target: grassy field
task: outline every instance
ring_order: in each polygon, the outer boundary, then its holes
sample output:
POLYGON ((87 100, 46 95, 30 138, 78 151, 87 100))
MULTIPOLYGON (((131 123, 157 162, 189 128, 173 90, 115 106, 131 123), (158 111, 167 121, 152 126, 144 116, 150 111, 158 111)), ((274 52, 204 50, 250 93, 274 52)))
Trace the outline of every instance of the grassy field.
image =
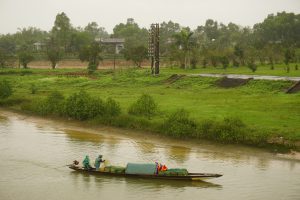
MULTIPOLYGON (((162 71, 165 73, 170 73, 191 74, 204 73, 227 74, 236 74, 259 75, 264 75, 283 76, 300 77, 300 65, 300 64, 292 63, 289 65, 291 70, 287 73, 285 64, 274 64, 274 70, 271 70, 269 65, 259 65, 256 71, 252 72, 249 68, 244 66, 238 67, 229 67, 224 70, 221 66, 215 67, 209 66, 205 68, 199 66, 195 69, 182 69, 175 67, 162 67, 162 71), (298 66, 299 70, 296 70, 295 68, 296 64, 298 66)), ((59 71, 74 71, 75 67, 78 70, 85 70, 88 63, 79 61, 75 59, 73 60, 64 60, 59 63, 59 71)), ((43 72, 48 71, 51 67, 49 61, 34 61, 29 63, 29 67, 35 69, 34 72, 43 72)), ((121 68, 125 69, 130 66, 130 62, 128 61, 119 60, 117 63, 116 68, 120 69, 121 68)), ((101 63, 99 68, 109 69, 113 69, 113 61, 108 60, 102 63, 101 63)), ((144 68, 150 68, 146 65, 150 63, 143 63, 144 68)))
MULTIPOLYGON (((245 68, 215 69, 205 69, 187 70, 166 68, 162 68, 160 75, 155 77, 151 75, 149 69, 127 69, 114 71, 108 70, 99 70, 91 76, 87 76, 84 69, 58 69, 54 70, 46 69, 31 69, 27 70, 11 69, 0 69, 0 80, 8 80, 12 85, 14 90, 14 94, 6 100, 2 101, 2 105, 9 105, 16 109, 21 109, 21 105, 27 102, 46 97, 50 92, 56 90, 61 92, 66 96, 81 90, 86 90, 91 96, 104 98, 111 97, 121 104, 122 115, 127 115, 128 108, 133 103, 143 94, 150 94, 154 99, 158 105, 159 112, 153 117, 145 120, 157 124, 161 123, 172 113, 181 108, 183 108, 189 112, 192 119, 197 123, 207 120, 211 120, 219 122, 228 117, 239 119, 249 127, 269 135, 269 139, 282 137, 290 141, 300 141, 300 93, 292 94, 285 94, 284 91, 294 83, 287 81, 276 81, 254 80, 245 85, 240 87, 227 89, 218 87, 215 84, 218 78, 198 77, 185 77, 169 84, 166 80, 173 74, 200 73, 222 73, 245 74, 252 74, 249 69, 245 68), (31 94, 33 85, 36 89, 36 94, 31 94)), ((277 66, 274 70, 270 70, 266 67, 259 67, 255 74, 300 76, 299 71, 291 70, 289 74, 277 66)))
POLYGON ((177 70, 177 73, 191 74, 196 73, 203 73, 224 74, 237 74, 258 75, 264 75, 283 76, 300 77, 300 64, 298 64, 299 71, 295 69, 296 64, 294 63, 289 65, 290 69, 289 73, 287 73, 285 64, 280 64, 274 65, 274 70, 270 70, 270 66, 268 65, 263 65, 258 66, 256 71, 252 72, 249 68, 244 66, 242 67, 229 67, 225 69, 221 67, 217 67, 215 68, 210 66, 210 67, 205 68, 201 67, 197 67, 196 69, 184 70, 176 68, 171 69, 172 70, 174 74, 177 70))

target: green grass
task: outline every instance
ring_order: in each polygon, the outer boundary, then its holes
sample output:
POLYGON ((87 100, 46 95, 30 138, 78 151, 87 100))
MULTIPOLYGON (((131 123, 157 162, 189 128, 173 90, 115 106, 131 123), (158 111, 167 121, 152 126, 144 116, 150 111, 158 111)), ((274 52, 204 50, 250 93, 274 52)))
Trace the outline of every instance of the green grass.
MULTIPOLYGON (((104 99, 111 97, 120 103, 122 112, 119 125, 116 121, 115 126, 122 126, 121 121, 125 123, 128 118, 132 119, 136 123, 132 123, 129 128, 147 129, 147 126, 151 123, 156 125, 163 122, 170 114, 182 108, 186 110, 190 113, 190 117, 198 123, 208 119, 220 122, 225 118, 230 117, 237 118, 241 120, 249 127, 266 132, 274 137, 278 136, 282 136, 287 139, 294 141, 300 140, 300 93, 292 94, 285 94, 283 91, 294 83, 287 81, 278 81, 252 80, 247 84, 241 87, 225 89, 217 87, 215 83, 219 78, 199 77, 185 77, 171 84, 164 82, 171 74, 194 73, 203 73, 207 72, 212 73, 223 72, 244 74, 252 74, 249 69, 239 68, 241 69, 231 68, 226 70, 220 69, 204 69, 188 70, 163 68, 160 75, 155 77, 151 75, 149 69, 136 69, 118 70, 114 72, 110 70, 98 70, 92 77, 84 76, 74 76, 64 75, 64 73, 77 72, 83 73, 85 70, 65 69, 29 69, 30 73, 24 70, 14 69, 0 69, 0 79, 6 79, 12 84, 14 93, 9 99, 2 101, 1 105, 7 105, 19 109, 22 101, 30 102, 35 99, 46 97, 52 91, 56 90, 67 96, 82 89, 86 91, 92 96, 104 99), (128 116, 127 112, 130 105, 136 101, 142 94, 150 94, 158 105, 158 113, 151 120, 128 116), (31 94, 31 89, 33 83, 37 88, 36 94, 31 94), (17 103, 8 103, 10 100, 17 103), (137 126, 141 122, 141 127, 137 126)), ((256 74, 267 74, 268 71, 272 75, 287 75, 287 73, 275 66, 275 70, 268 70, 260 66, 256 74)), ((300 72, 291 70, 289 76, 300 76, 300 72)))
POLYGON ((223 67, 217 67, 215 68, 210 66, 205 68, 199 66, 195 69, 187 69, 187 70, 176 68, 171 69, 169 68, 164 69, 161 71, 182 74, 195 74, 199 73, 226 74, 237 74, 258 75, 266 75, 279 76, 283 76, 300 77, 300 70, 295 70, 295 65, 297 65, 293 63, 289 65, 290 67, 290 71, 291 72, 287 73, 285 64, 278 64, 274 65, 274 70, 270 70, 270 66, 266 65, 259 65, 256 72, 252 72, 249 68, 244 66, 238 67, 229 67, 226 69, 221 68, 223 67))

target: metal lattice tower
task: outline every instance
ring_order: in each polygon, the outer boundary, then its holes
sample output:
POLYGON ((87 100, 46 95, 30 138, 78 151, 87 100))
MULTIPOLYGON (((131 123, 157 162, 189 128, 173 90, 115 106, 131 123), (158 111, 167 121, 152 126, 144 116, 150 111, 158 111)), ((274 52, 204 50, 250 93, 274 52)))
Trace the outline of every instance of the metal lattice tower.
POLYGON ((149 32, 148 51, 148 55, 151 60, 151 72, 156 75, 159 74, 159 69, 160 61, 159 57, 160 53, 159 42, 159 24, 157 23, 155 24, 151 24, 151 26, 149 32))

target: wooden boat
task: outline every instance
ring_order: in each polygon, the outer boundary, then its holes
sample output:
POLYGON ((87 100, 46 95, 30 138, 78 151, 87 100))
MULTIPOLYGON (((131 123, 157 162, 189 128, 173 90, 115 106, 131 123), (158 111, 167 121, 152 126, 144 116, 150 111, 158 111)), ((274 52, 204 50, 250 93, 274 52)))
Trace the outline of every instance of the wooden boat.
POLYGON ((69 168, 78 172, 89 174, 98 175, 110 176, 125 177, 139 178, 156 179, 176 180, 195 181, 203 181, 208 179, 220 177, 222 176, 221 174, 203 173, 188 173, 188 175, 184 176, 169 176, 153 174, 154 175, 136 174, 114 173, 109 172, 97 171, 96 171, 94 167, 89 170, 83 168, 73 164, 67 166, 69 167, 69 168))

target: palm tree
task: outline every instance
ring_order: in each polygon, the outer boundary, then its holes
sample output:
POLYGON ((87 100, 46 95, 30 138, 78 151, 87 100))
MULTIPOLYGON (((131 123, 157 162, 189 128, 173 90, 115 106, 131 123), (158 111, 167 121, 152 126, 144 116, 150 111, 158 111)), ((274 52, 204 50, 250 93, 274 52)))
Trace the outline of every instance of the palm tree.
POLYGON ((193 33, 188 29, 182 29, 180 32, 174 35, 175 41, 175 43, 182 52, 183 52, 184 56, 184 66, 185 70, 187 68, 187 64, 188 62, 191 49, 192 49, 193 43, 191 40, 193 33))

